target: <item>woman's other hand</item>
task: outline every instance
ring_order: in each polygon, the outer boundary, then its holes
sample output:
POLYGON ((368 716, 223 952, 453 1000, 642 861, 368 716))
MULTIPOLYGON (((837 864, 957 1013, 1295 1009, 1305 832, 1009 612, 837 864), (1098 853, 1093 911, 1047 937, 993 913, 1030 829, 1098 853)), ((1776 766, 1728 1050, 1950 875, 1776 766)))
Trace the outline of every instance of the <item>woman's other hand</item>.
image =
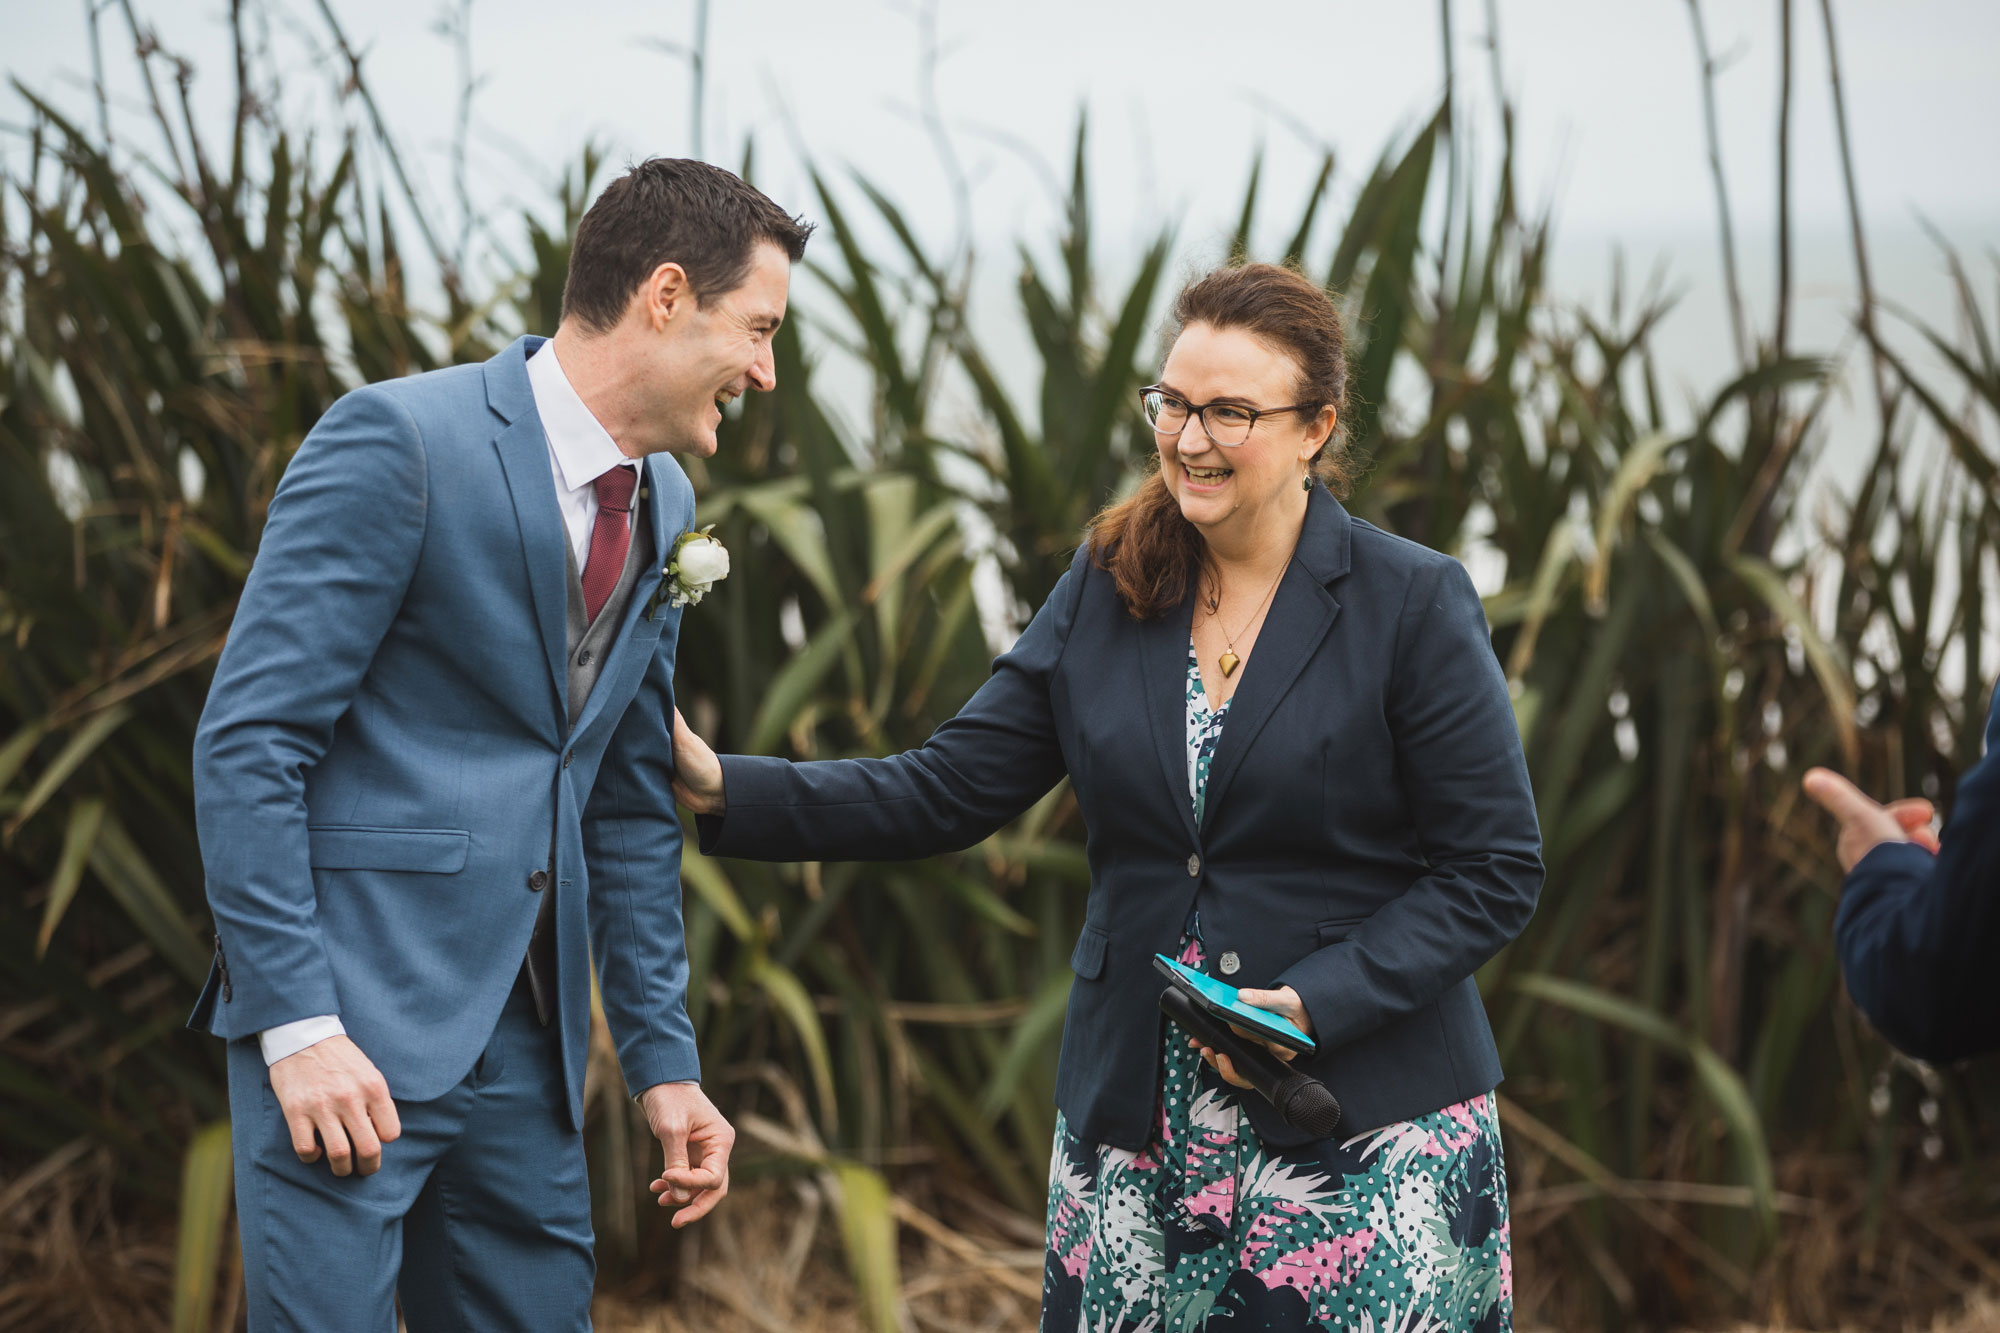
MULTIPOLYGON (((1313 1035, 1312 1023, 1298 994, 1292 987, 1287 986, 1272 990, 1240 988, 1237 995, 1243 1003, 1278 1014, 1309 1035, 1313 1035)), ((1190 1046, 1198 1047, 1203 1058, 1227 1083, 1240 1088, 1251 1088, 1250 1082, 1239 1075, 1229 1057, 1190 1038, 1190 1046)), ((1252 1033, 1232 1024, 1232 1029, 1239 1037, 1260 1042, 1278 1059, 1289 1062, 1296 1058, 1298 1051, 1269 1042, 1263 1042, 1252 1033)))
POLYGON ((672 743, 674 766, 672 789, 678 801, 698 815, 720 815, 725 809, 723 774, 719 760, 714 751, 694 733, 676 707, 672 743))

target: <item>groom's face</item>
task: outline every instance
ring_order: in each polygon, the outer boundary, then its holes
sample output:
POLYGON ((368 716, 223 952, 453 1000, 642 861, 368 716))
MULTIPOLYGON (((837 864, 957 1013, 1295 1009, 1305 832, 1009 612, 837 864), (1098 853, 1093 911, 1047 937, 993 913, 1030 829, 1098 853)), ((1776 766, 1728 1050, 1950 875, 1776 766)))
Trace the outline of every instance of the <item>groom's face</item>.
POLYGON ((685 324, 660 359, 658 410, 667 429, 669 450, 704 457, 715 454, 723 406, 752 389, 770 391, 776 383, 772 343, 786 312, 790 263, 784 251, 773 243, 757 244, 745 280, 729 293, 686 305, 685 324))

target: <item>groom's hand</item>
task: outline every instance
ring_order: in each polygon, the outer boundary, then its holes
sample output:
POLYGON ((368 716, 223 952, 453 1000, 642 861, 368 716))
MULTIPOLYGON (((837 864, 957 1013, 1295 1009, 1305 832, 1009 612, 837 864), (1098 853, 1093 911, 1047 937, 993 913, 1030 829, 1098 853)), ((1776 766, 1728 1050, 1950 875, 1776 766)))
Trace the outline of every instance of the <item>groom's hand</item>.
POLYGON ((684 1227, 709 1213, 729 1190, 728 1164, 735 1137, 734 1130, 709 1101, 697 1083, 661 1083, 647 1089, 640 1099, 652 1131, 664 1149, 663 1173, 649 1186, 661 1205, 679 1208, 671 1220, 675 1228, 684 1227))
POLYGON ((676 707, 672 743, 674 770, 671 786, 678 801, 699 815, 720 815, 725 808, 723 773, 719 760, 711 748, 694 733, 676 707))
POLYGON ((314 1163, 324 1150, 334 1176, 371 1175, 380 1167, 382 1145, 400 1138, 400 1119, 384 1078, 350 1038, 341 1034, 325 1039, 272 1064, 267 1073, 289 1129, 294 1149, 301 1162, 314 1163))

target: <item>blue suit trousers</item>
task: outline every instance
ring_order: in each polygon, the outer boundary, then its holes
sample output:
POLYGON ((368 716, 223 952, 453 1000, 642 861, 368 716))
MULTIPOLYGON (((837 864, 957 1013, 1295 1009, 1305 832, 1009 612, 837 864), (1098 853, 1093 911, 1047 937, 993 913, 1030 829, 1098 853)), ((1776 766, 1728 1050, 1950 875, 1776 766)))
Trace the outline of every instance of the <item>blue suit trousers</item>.
POLYGON ((308 1165, 297 1159, 255 1037, 229 1042, 229 1091, 236 1143, 235 1177, 251 1333, 395 1333, 397 1298, 410 1333, 468 1330, 586 1330, 595 1273, 584 1145, 564 1113, 567 1101, 557 1033, 538 1024, 525 977, 517 982, 486 1045, 469 1073, 446 1094, 424 1102, 398 1102, 402 1137, 384 1146, 381 1168, 371 1176, 334 1177, 323 1159, 308 1165))

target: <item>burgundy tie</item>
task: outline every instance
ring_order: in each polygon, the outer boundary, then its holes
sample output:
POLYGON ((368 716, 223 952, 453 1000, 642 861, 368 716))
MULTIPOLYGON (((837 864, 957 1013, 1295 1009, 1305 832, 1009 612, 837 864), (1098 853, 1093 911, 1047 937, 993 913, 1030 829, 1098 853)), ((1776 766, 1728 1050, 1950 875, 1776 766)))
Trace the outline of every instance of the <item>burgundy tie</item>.
POLYGON ((591 532, 586 561, 581 580, 588 617, 593 622, 612 593, 622 573, 630 542, 630 510, 637 479, 635 469, 619 464, 601 475, 593 482, 599 510, 591 532))

